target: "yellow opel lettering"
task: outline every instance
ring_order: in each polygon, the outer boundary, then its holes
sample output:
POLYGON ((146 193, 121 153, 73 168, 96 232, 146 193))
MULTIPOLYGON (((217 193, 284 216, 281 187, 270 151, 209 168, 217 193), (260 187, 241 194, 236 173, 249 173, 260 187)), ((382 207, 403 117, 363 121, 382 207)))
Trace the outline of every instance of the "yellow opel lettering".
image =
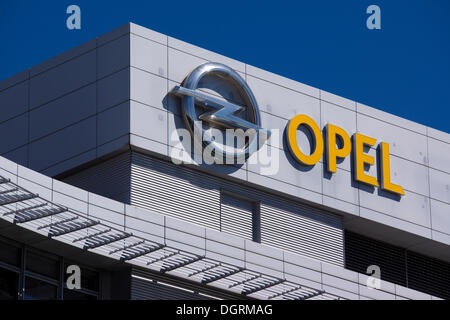
POLYGON ((331 124, 327 124, 326 129, 327 163, 327 168, 329 172, 336 172, 336 163, 337 157, 341 158, 345 158, 350 154, 351 150, 351 141, 349 136, 346 131, 339 127, 331 124), (336 139, 338 135, 341 139, 342 143, 342 148, 336 148, 336 139))
POLYGON ((378 147, 379 157, 380 181, 376 178, 364 172, 365 165, 375 165, 375 157, 363 152, 366 146, 371 147, 375 145, 377 140, 359 133, 355 133, 352 140, 347 132, 338 126, 328 123, 325 128, 325 138, 319 127, 313 119, 306 115, 301 114, 295 116, 289 121, 286 132, 288 147, 293 157, 302 164, 307 165, 313 165, 319 162, 325 150, 327 168, 328 172, 333 173, 337 172, 337 158, 346 158, 352 151, 352 145, 353 143, 354 175, 355 180, 372 186, 379 187, 384 190, 400 195, 405 195, 403 188, 399 185, 391 183, 389 144, 381 142, 378 147), (302 125, 307 127, 312 136, 312 151, 310 155, 304 154, 300 149, 297 139, 298 128, 302 125))
POLYGON ((364 152, 364 145, 371 146, 376 144, 376 139, 357 133, 355 133, 354 138, 354 152, 355 174, 355 180, 374 186, 379 186, 376 178, 371 176, 364 173, 364 164, 375 165, 375 158, 365 153, 364 152))
POLYGON ((389 144, 384 142, 379 145, 379 149, 381 161, 381 189, 392 192, 398 194, 403 195, 405 194, 403 188, 399 185, 394 184, 391 182, 390 171, 390 163, 389 144))
POLYGON ((323 137, 320 129, 314 120, 308 116, 304 115, 295 115, 290 121, 288 125, 287 135, 288 137, 288 145, 292 154, 293 154, 294 158, 303 164, 308 165, 314 165, 321 159, 323 152, 324 145, 323 144, 323 137), (300 125, 304 125, 307 126, 313 137, 314 150, 310 155, 306 155, 300 150, 297 139, 297 131, 300 125))

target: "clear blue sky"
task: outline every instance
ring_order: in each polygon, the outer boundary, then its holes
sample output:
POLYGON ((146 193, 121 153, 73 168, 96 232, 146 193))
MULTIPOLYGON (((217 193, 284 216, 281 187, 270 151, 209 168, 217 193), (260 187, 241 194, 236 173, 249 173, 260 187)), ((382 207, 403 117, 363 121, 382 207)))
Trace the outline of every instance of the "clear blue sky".
POLYGON ((139 1, 135 0, 119 1, 42 1, 0 0, 0 80, 10 76, 123 24, 130 21, 199 46, 327 91, 343 96, 450 133, 450 0, 373 0, 369 1, 359 0, 234 1, 139 1), (80 5, 82 14, 82 30, 70 32, 66 27, 66 7, 71 4, 80 5), (376 3, 381 9, 381 30, 367 30, 366 25, 366 7, 376 3))

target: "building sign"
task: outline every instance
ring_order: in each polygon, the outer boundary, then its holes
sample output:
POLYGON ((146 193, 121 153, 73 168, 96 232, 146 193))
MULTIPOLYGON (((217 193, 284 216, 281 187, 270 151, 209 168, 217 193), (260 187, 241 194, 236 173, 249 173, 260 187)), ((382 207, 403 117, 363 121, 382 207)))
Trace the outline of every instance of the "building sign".
MULTIPOLYGON (((315 165, 321 158, 325 152, 326 156, 327 170, 331 173, 336 172, 336 166, 337 158, 344 158, 350 155, 352 148, 352 142, 347 132, 343 129, 335 125, 329 124, 325 127, 325 140, 318 125, 313 119, 306 115, 295 115, 289 122, 286 132, 289 149, 293 157, 302 164, 307 165, 315 165), (304 154, 300 149, 297 139, 297 131, 301 125, 305 126, 311 134, 313 139, 314 151, 309 155, 304 154), (341 148, 336 147, 338 139, 341 143, 341 148)), ((381 142, 378 148, 380 163, 381 174, 380 176, 382 181, 378 182, 377 178, 364 173, 364 165, 375 165, 375 157, 364 152, 364 146, 373 147, 376 143, 376 139, 364 135, 359 133, 354 133, 353 140, 354 176, 355 180, 375 187, 381 186, 382 189, 400 195, 404 195, 404 191, 402 187, 391 182, 390 173, 390 166, 389 143, 381 142)))
POLYGON ((194 138, 194 142, 204 148, 211 148, 214 152, 214 156, 219 163, 223 163, 223 158, 234 161, 241 162, 250 156, 254 151, 258 150, 258 144, 261 145, 270 137, 270 131, 262 128, 261 125, 260 114, 255 97, 245 81, 239 74, 230 68, 220 63, 205 63, 192 71, 185 80, 181 86, 177 86, 172 90, 172 94, 182 97, 183 115, 185 119, 186 125, 194 138), (236 87, 241 93, 242 97, 245 101, 249 117, 248 121, 235 115, 244 109, 243 107, 201 92, 197 90, 200 80, 206 76, 212 74, 221 77, 236 87), (210 136, 207 128, 205 129, 203 121, 207 123, 212 127, 233 129, 231 131, 241 130, 240 136, 247 136, 248 139, 239 144, 231 146, 221 139, 204 139, 210 136), (202 110, 197 110, 196 105, 202 107, 202 110))
MULTIPOLYGON (((255 98, 247 84, 237 72, 220 63, 205 63, 192 71, 183 82, 181 86, 174 87, 171 93, 182 98, 182 110, 186 126, 198 149, 212 151, 208 153, 218 164, 243 164, 252 153, 256 151, 268 140, 272 133, 277 136, 280 128, 274 128, 270 131, 262 128, 258 106, 255 98), (239 92, 245 103, 244 107, 199 91, 199 83, 206 75, 214 75, 232 84, 239 92), (242 117, 237 114, 246 109, 247 117, 242 117), (222 136, 226 130, 226 139, 222 136), (241 142, 235 143, 236 139, 241 142)), ((327 171, 335 174, 338 158, 344 159, 353 153, 354 172, 353 176, 356 181, 399 195, 405 195, 402 187, 391 182, 389 144, 381 142, 378 147, 379 168, 381 173, 379 180, 365 172, 364 167, 376 165, 376 158, 364 152, 364 147, 372 147, 376 144, 377 140, 359 133, 354 133, 351 140, 349 135, 344 129, 329 123, 325 128, 325 137, 315 121, 307 115, 301 114, 293 117, 289 122, 285 131, 288 148, 293 158, 301 164, 307 166, 313 166, 325 155, 327 171), (297 134, 300 127, 307 129, 311 133, 313 150, 309 155, 302 152, 299 146, 297 134)))

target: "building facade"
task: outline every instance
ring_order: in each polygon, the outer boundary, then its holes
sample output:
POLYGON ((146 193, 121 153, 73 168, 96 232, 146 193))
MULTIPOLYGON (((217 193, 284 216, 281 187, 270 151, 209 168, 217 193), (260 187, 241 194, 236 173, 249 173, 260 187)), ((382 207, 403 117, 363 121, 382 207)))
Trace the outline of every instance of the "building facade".
MULTIPOLYGON (((0 82, 0 149, 0 299, 436 299, 450 299, 450 135, 271 73, 130 23, 0 82), (260 141, 244 158, 231 164, 217 162, 225 157, 216 149, 208 155, 216 160, 211 165, 204 153, 221 143, 216 137, 227 128, 255 130, 244 139, 244 148, 260 141), (69 265, 81 267, 81 289, 68 289, 69 265), (215 138, 199 142, 206 132, 215 138), (198 128, 195 120, 205 120, 198 128)), ((233 158, 240 146, 232 145, 233 158)), ((224 146, 232 140, 220 140, 224 146)))

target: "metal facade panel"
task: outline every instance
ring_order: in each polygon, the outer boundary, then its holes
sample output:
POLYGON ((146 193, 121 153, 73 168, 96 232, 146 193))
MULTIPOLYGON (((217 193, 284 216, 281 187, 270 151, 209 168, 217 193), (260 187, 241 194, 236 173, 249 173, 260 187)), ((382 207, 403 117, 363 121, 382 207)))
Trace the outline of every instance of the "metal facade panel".
POLYGON ((376 265, 380 267, 381 275, 381 279, 415 290, 445 299, 450 299, 450 264, 400 247, 395 246, 354 233, 347 231, 345 237, 346 268, 361 273, 366 273, 368 265, 376 265))
POLYGON ((155 159, 138 153, 132 153, 131 176, 132 181, 131 190, 131 204, 145 208, 203 226, 218 230, 220 229, 220 191, 212 178, 173 164, 155 159))
POLYGON ((304 256, 339 265, 344 265, 343 248, 343 235, 342 222, 332 216, 328 217, 322 213, 318 212, 312 208, 291 203, 280 204, 273 201, 269 201, 261 203, 261 243, 300 254, 304 256))
POLYGON ((153 281, 149 279, 145 279, 140 277, 132 276, 131 281, 131 300, 208 300, 208 298, 192 292, 162 284, 153 281))
POLYGON ((408 287, 412 289, 427 293, 445 299, 450 299, 450 264, 413 252, 407 250, 407 263, 408 287))
POLYGON ((253 240, 253 213, 254 207, 253 202, 242 199, 233 196, 226 193, 221 193, 221 231, 229 233, 246 239, 253 240))
POLYGON ((346 230, 345 240, 346 268, 361 273, 367 273, 367 268, 371 265, 376 265, 380 267, 381 271, 381 279, 398 284, 403 286, 407 286, 406 278, 407 278, 406 268, 405 249, 387 244, 346 230))
POLYGON ((63 179, 63 181, 70 184, 94 193, 123 202, 128 203, 130 202, 130 197, 131 161, 131 156, 129 152, 117 156, 99 164, 78 172, 63 179))

